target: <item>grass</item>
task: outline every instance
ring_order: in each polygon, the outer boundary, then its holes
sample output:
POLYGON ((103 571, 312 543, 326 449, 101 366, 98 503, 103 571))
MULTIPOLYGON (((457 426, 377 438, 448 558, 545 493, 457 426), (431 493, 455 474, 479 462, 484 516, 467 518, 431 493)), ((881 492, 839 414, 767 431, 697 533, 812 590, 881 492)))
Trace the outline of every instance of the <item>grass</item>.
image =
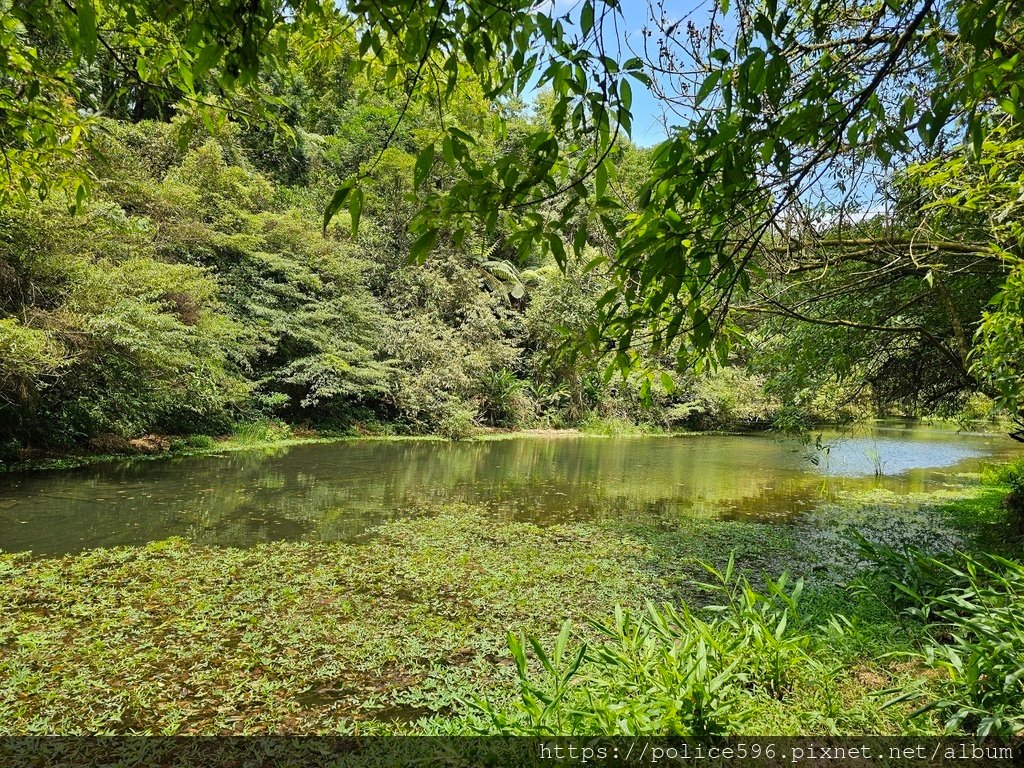
POLYGON ((602 631, 586 617, 608 624, 615 604, 638 615, 649 601, 698 608, 717 599, 700 560, 721 568, 735 551, 737 573, 757 589, 786 570, 807 576, 801 600, 804 629, 831 662, 820 674, 796 673, 779 696, 752 688, 740 696, 744 716, 731 726, 739 733, 915 733, 938 731, 937 720, 906 721, 914 700, 886 709, 879 691, 908 685, 924 672, 905 655, 923 643, 922 627, 883 601, 880 577, 864 572, 846 528, 889 546, 924 540, 935 551, 975 547, 998 526, 1000 487, 976 485, 931 506, 925 497, 909 510, 890 497, 854 499, 792 526, 692 519, 670 530, 620 523, 541 526, 495 520, 469 506, 444 506, 376 529, 368 541, 347 544, 273 543, 246 550, 202 547, 180 539, 43 560, 23 553, 0 556, 0 729, 11 733, 346 733, 460 733, 495 730, 480 701, 513 718, 523 684, 505 634, 535 635, 541 648, 553 647, 565 620, 571 621, 571 645, 598 641, 602 631), (837 611, 848 620, 840 634, 821 626, 837 611))

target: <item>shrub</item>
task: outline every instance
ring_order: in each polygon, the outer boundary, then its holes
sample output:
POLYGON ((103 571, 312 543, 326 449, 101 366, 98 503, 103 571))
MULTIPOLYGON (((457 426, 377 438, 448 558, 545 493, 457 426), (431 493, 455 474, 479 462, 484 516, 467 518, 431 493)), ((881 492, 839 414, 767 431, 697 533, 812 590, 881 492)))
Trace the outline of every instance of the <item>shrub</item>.
POLYGON ((949 574, 940 561, 917 548, 908 548, 898 551, 886 545, 869 541, 858 533, 852 533, 860 552, 861 558, 871 563, 887 587, 889 600, 911 615, 926 621, 930 619, 932 600, 950 586, 949 574))
POLYGON ((983 478, 986 482, 990 482, 1008 485, 1012 491, 1020 492, 1024 492, 1024 458, 1017 461, 1005 464, 998 465, 988 470, 983 478))
POLYGON ((216 445, 216 441, 212 437, 205 435, 188 435, 190 436, 175 437, 170 439, 170 450, 174 452, 189 451, 199 451, 208 450, 212 448, 216 445))
POLYGON ((778 406, 764 395, 764 383, 761 378, 736 368, 723 367, 711 375, 700 378, 696 383, 693 401, 686 404, 689 408, 687 419, 693 426, 708 427, 725 427, 746 426, 770 422, 778 406))
POLYGON ((449 402, 443 411, 438 423, 438 430, 439 434, 452 440, 461 440, 473 436, 477 430, 474 412, 457 402, 449 402))
POLYGON ((14 463, 21 460, 23 455, 23 446, 16 440, 12 438, 4 441, 0 439, 0 463, 14 463))
POLYGON ((991 398, 981 393, 972 393, 966 399, 957 417, 960 422, 967 424, 974 422, 985 422, 994 423, 998 420, 999 412, 996 402, 991 398))
POLYGON ((292 430, 287 424, 274 420, 267 419, 249 423, 236 424, 231 435, 235 442, 243 444, 255 444, 288 439, 292 437, 292 430))
POLYGON ((914 714, 921 714, 934 710, 942 717, 947 732, 963 727, 976 732, 981 739, 990 736, 1011 737, 1024 731, 1024 564, 990 555, 981 560, 964 556, 957 565, 942 564, 956 586, 932 599, 932 610, 935 620, 934 642, 924 649, 923 657, 928 666, 946 673, 938 686, 938 696, 914 714))
POLYGON ((732 559, 724 572, 708 568, 714 580, 707 586, 725 598, 723 604, 703 609, 707 619, 686 607, 648 605, 645 612, 635 614, 616 607, 612 621, 589 620, 601 641, 568 649, 570 626, 565 624, 549 656, 536 638, 522 639, 509 634, 508 642, 519 675, 520 695, 510 711, 501 711, 485 701, 477 704, 499 733, 543 735, 569 734, 632 735, 651 733, 704 737, 732 733, 746 716, 741 699, 752 694, 779 697, 791 687, 796 676, 816 663, 808 652, 811 641, 796 613, 803 582, 788 586, 787 576, 769 582, 764 593, 753 589, 746 577, 734 576, 732 559), (532 668, 525 649, 531 648, 537 663, 532 668))
POLYGON ((916 718, 933 712, 939 715, 947 733, 963 728, 976 733, 980 738, 1013 736, 1024 730, 1024 564, 994 555, 974 558, 962 554, 947 562, 913 550, 902 553, 862 542, 862 550, 886 573, 892 592, 909 613, 929 623, 929 640, 917 656, 925 665, 941 673, 940 677, 901 692, 890 704, 926 696, 927 703, 911 715, 916 718))
POLYGON ((481 379, 479 383, 480 414, 490 425, 502 427, 519 427, 529 422, 534 410, 523 382, 507 369, 489 371, 481 379))

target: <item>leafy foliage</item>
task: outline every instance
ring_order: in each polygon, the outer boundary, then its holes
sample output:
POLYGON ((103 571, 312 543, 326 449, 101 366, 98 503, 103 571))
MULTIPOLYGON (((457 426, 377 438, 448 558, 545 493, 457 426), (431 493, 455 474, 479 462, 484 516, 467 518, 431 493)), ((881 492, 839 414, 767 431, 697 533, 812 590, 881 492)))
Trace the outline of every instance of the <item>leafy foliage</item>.
POLYGON ((100 207, 69 230, 36 211, 10 221, 12 239, 4 243, 0 260, 13 274, 4 309, 14 315, 3 322, 5 340, 14 353, 1 364, 7 389, 2 403, 5 431, 23 440, 71 441, 100 432, 140 433, 152 427, 194 429, 215 419, 242 390, 230 382, 226 369, 233 325, 217 314, 217 285, 198 266, 166 264, 154 259, 144 224, 115 207, 100 207))
POLYGON ((287 72, 288 38, 295 30, 329 29, 339 18, 330 4, 307 0, 286 3, 210 0, 195 4, 170 4, 148 0, 83 0, 73 3, 39 0, 24 3, 5 1, 0 7, 3 76, 0 101, 4 117, 0 126, 5 161, 0 203, 46 197, 51 191, 67 191, 72 205, 80 205, 94 179, 85 150, 87 142, 103 134, 97 114, 105 113, 134 120, 170 116, 181 102, 197 108, 195 115, 211 126, 223 120, 226 112, 252 120, 270 121, 286 132, 288 124, 274 115, 281 99, 257 86, 261 71, 287 72))
POLYGON ((928 621, 932 641, 920 652, 921 661, 941 674, 936 689, 929 690, 916 686, 893 699, 893 703, 925 696, 929 701, 912 714, 916 717, 935 712, 942 718, 947 733, 964 728, 977 733, 980 738, 1014 736, 1024 728, 1024 716, 1020 706, 1024 696, 1024 568, 1019 561, 992 555, 976 557, 961 555, 952 561, 937 559, 914 550, 899 554, 889 549, 862 545, 867 555, 896 577, 890 583, 909 612, 928 621))
POLYGON ((978 157, 945 156, 913 169, 912 174, 927 197, 924 209, 931 228, 953 233, 978 244, 978 249, 989 264, 988 268, 1000 283, 987 302, 983 302, 981 316, 974 324, 974 347, 970 353, 973 372, 992 395, 1013 414, 1024 402, 1020 388, 1024 363, 1020 351, 1024 346, 1024 261, 1021 257, 1020 245, 1024 240, 1024 228, 1021 224, 1021 175, 1024 170, 1024 142, 1015 128, 995 131, 977 147, 978 157))
POLYGON ((715 582, 707 586, 719 593, 725 602, 696 611, 686 606, 649 606, 639 615, 617 608, 611 622, 591 621, 602 641, 569 649, 570 626, 564 625, 549 656, 535 637, 527 642, 540 665, 539 678, 533 674, 526 652, 527 641, 510 634, 508 642, 520 679, 520 698, 511 712, 500 711, 484 701, 480 707, 498 732, 539 735, 635 735, 656 733, 706 738, 734 733, 747 716, 743 700, 753 693, 782 698, 798 676, 815 663, 810 654, 812 638, 801 625, 798 607, 803 582, 789 586, 787 576, 768 582, 765 593, 754 590, 745 576, 735 574, 732 558, 723 572, 707 567, 715 582))
POLYGON ((278 417, 338 426, 383 419, 405 430, 468 434, 479 425, 576 424, 590 417, 683 425, 760 424, 781 415, 790 425, 841 413, 955 411, 980 389, 1013 414, 1019 398, 1018 151, 1020 20, 1010 3, 716 3, 707 25, 650 19, 643 36, 657 45, 629 58, 608 44, 623 11, 616 2, 587 1, 563 16, 535 4, 359 2, 340 8, 316 0, 240 5, 224 0, 170 7, 144 0, 33 1, 3 12, 5 180, 0 206, 10 221, 55 216, 66 202, 114 247, 102 258, 79 243, 59 247, 44 266, 11 252, 0 272, 2 284, 21 284, 19 300, 0 297, 11 362, 1 376, 11 412, 43 391, 54 408, 20 413, 9 434, 32 443, 52 431, 66 444, 102 431, 215 430, 238 418, 278 417), (85 253, 78 265, 168 269, 171 291, 138 299, 150 309, 121 317, 116 338, 95 346, 87 376, 76 340, 101 336, 65 323, 72 312, 85 322, 103 307, 26 289, 85 253), (648 87, 680 120, 660 146, 640 151, 628 143, 634 87, 648 87), (94 402, 60 386, 92 379, 124 382, 126 391, 94 402), (746 370, 719 377, 744 387, 743 409, 707 374, 717 363, 746 370), (180 357, 186 339, 209 364, 170 383, 172 367, 197 365, 180 357), (893 211, 863 209, 870 194, 891 198, 893 211), (501 393, 503 371, 526 383, 518 394, 501 393), (49 324, 64 301, 63 336, 49 324), (151 341, 161 323, 168 343, 151 341))

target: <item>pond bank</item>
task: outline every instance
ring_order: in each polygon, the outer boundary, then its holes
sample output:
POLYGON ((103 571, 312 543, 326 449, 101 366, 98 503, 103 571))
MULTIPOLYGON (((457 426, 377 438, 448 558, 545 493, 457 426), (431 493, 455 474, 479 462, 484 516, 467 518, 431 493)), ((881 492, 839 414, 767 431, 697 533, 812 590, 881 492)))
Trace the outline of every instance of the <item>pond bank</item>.
MULTIPOLYGON (((118 438, 117 442, 125 447, 121 450, 81 449, 65 452, 31 451, 31 458, 6 462, 0 459, 0 473, 63 469, 71 469, 96 464, 130 460, 154 460, 186 456, 199 456, 238 451, 283 448, 292 446, 367 441, 422 441, 453 442, 450 438, 433 434, 341 433, 327 431, 266 429, 260 428, 254 430, 244 429, 235 434, 214 437, 203 435, 180 436, 170 435, 148 435, 131 440, 118 438)), ((669 432, 644 428, 636 425, 631 429, 616 421, 599 430, 596 425, 593 429, 570 428, 558 429, 483 430, 458 442, 472 442, 502 440, 524 437, 559 437, 635 435, 659 436, 666 435, 727 434, 720 431, 695 432, 682 430, 669 432)))
MULTIPOLYGON (((425 441, 452 442, 451 438, 434 434, 392 434, 367 430, 342 432, 320 431, 292 427, 283 423, 267 422, 241 425, 233 434, 219 436, 197 435, 146 435, 132 439, 108 436, 91 441, 92 446, 62 452, 38 450, 23 451, 28 457, 7 461, 0 455, 0 473, 69 469, 111 462, 153 460, 251 450, 284 448, 292 446, 367 441, 425 441)), ((772 431, 764 425, 742 429, 669 430, 617 420, 594 419, 579 427, 569 428, 537 428, 506 430, 482 427, 476 434, 456 442, 483 442, 527 437, 568 438, 578 437, 731 435, 760 434, 772 431)), ((887 422, 874 420, 862 424, 838 425, 823 424, 814 426, 812 431, 827 429, 857 429, 887 422)), ((998 423, 971 426, 984 434, 1001 434, 1005 431, 998 423)), ((919 421, 923 425, 960 429, 957 425, 946 421, 919 421)))
POLYGON ((937 550, 980 548, 1001 530, 1003 486, 975 484, 947 493, 940 503, 881 495, 845 499, 797 526, 691 519, 669 529, 616 521, 545 526, 497 521, 470 505, 440 505, 426 516, 386 523, 369 534, 374 544, 270 543, 247 549, 203 547, 179 539, 52 558, 0 554, 0 720, 6 733, 466 733, 489 725, 469 702, 485 697, 500 706, 517 693, 515 667, 506 648, 506 632, 537 634, 548 647, 565 619, 571 619, 578 637, 592 637, 583 616, 608 616, 614 604, 640 609, 647 600, 704 603, 701 558, 721 566, 733 551, 739 568, 756 582, 787 569, 807 577, 804 609, 812 624, 838 610, 850 619, 850 631, 831 640, 836 674, 825 689, 818 679, 801 680, 785 698, 752 697, 745 733, 919 733, 936 731, 936 723, 904 720, 913 703, 884 709, 877 692, 919 679, 923 670, 891 654, 914 649, 922 629, 873 597, 871 575, 860 570, 856 548, 846 534, 851 529, 888 544, 915 543, 937 550), (854 581, 869 589, 850 591, 854 581))

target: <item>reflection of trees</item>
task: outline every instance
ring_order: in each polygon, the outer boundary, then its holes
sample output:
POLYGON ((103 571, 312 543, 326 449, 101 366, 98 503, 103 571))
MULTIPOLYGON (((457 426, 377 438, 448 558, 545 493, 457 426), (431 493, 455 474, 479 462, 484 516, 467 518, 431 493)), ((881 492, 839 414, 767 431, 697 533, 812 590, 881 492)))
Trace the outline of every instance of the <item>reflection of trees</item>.
MULTIPOLYGON (((8 512, 29 523, 4 527, 0 548, 57 551, 101 544, 132 543, 181 534, 206 543, 243 544, 270 539, 343 539, 357 536, 371 527, 448 502, 480 503, 499 517, 543 523, 579 520, 627 519, 654 524, 675 524, 686 516, 782 519, 812 507, 838 490, 876 484, 876 479, 826 479, 810 471, 793 447, 766 437, 701 436, 689 438, 523 439, 467 443, 415 441, 377 441, 306 445, 269 451, 253 450, 215 456, 105 465, 68 472, 24 476, 12 487, 0 479, 0 496, 18 498, 19 506, 8 512)), ((923 490, 936 479, 924 472, 881 481, 896 489, 923 490)))

